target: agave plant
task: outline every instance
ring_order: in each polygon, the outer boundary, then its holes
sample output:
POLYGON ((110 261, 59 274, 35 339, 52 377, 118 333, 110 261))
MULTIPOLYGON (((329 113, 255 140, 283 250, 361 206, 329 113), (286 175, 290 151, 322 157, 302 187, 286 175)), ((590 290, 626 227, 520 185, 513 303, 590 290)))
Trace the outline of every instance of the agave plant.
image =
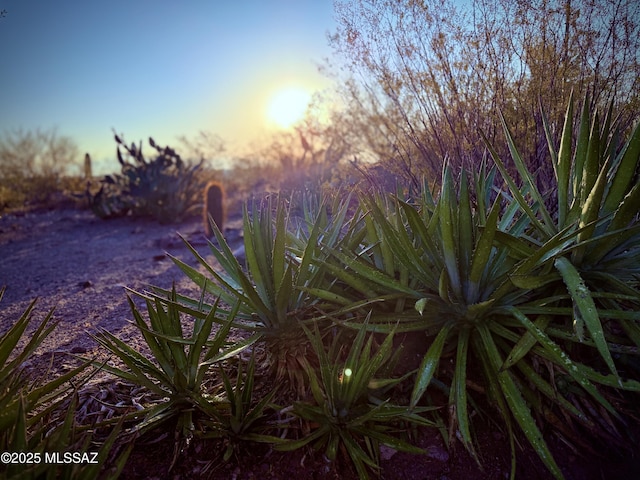
MULTIPOLYGON (((580 132, 573 157, 570 106, 559 152, 549 143, 558 183, 558 213, 550 214, 532 176, 523 164, 504 125, 514 160, 523 180, 520 189, 494 151, 489 149, 510 190, 499 192, 494 185, 496 171, 483 165, 469 189, 466 173, 462 172, 458 190, 449 167, 444 167, 440 194, 435 201, 426 187, 417 203, 397 200, 392 205, 375 197, 363 197, 371 222, 366 236, 356 250, 331 251, 346 270, 344 278, 351 272, 359 295, 378 300, 386 313, 373 315, 371 329, 385 331, 393 318, 399 320, 398 330, 423 330, 429 337, 427 351, 419 369, 410 405, 416 406, 429 386, 444 383, 449 396, 451 430, 475 456, 469 408, 473 396, 466 386, 469 379, 485 386, 484 391, 503 417, 514 452, 516 423, 553 474, 560 479, 562 475, 541 434, 536 418, 554 422, 558 410, 590 431, 614 437, 619 433, 609 426, 603 433, 596 411, 616 418, 620 415, 601 392, 601 386, 637 392, 640 382, 620 379, 612 357, 628 358, 638 354, 637 311, 638 293, 638 186, 632 172, 637 172, 640 135, 637 128, 623 147, 604 140, 620 138, 609 134, 606 126, 601 132, 596 118, 589 129, 589 111, 583 110, 580 132), (402 297, 414 300, 419 319, 402 309, 402 297), (581 350, 595 348, 601 363, 587 364, 590 353, 578 355, 581 350), (556 384, 557 377, 570 382, 579 397, 556 384), (442 369, 442 358, 453 358, 453 369, 442 369), (548 372, 535 367, 542 361, 549 366, 548 372)), ((581 438, 569 428, 557 432, 579 443, 581 438)))
POLYGON ((158 298, 153 298, 137 292, 146 301, 149 323, 147 323, 129 295, 128 299, 135 322, 151 352, 151 357, 145 356, 105 329, 93 338, 124 363, 124 368, 105 364, 100 366, 106 371, 129 382, 146 388, 157 395, 157 402, 146 405, 132 416, 138 421, 133 431, 140 433, 146 432, 171 419, 177 418, 176 432, 189 442, 196 431, 194 416, 199 414, 207 418, 218 414, 218 394, 221 388, 218 384, 207 389, 208 373, 214 364, 237 354, 257 340, 255 336, 230 344, 227 339, 236 309, 230 312, 228 319, 210 339, 217 312, 218 303, 214 304, 206 317, 193 319, 193 327, 190 335, 184 335, 180 312, 175 305, 176 293, 174 288, 169 302, 164 303, 158 298))
MULTIPOLYGON (((413 279, 411 286, 399 276, 382 271, 360 257, 347 262, 347 255, 341 255, 350 269, 358 271, 363 281, 382 286, 390 292, 402 293, 409 298, 421 298, 415 304, 420 317, 418 321, 407 315, 396 315, 406 330, 424 330, 432 339, 419 369, 411 399, 411 406, 416 407, 428 386, 436 380, 448 386, 451 439, 460 438, 465 446, 475 455, 469 409, 471 398, 467 386, 468 380, 484 385, 492 403, 497 406, 510 433, 512 447, 515 442, 513 427, 514 420, 555 475, 561 475, 541 434, 529 405, 529 399, 533 394, 526 385, 534 378, 537 387, 555 400, 555 395, 548 382, 530 368, 523 372, 502 369, 506 357, 526 333, 509 308, 528 303, 531 298, 530 292, 514 285, 509 278, 518 268, 521 273, 537 267, 536 258, 543 257, 566 243, 569 234, 564 233, 541 249, 528 260, 528 265, 520 265, 510 254, 510 247, 495 241, 497 232, 508 228, 511 233, 523 232, 528 223, 516 217, 517 209, 515 202, 505 202, 500 194, 491 202, 491 183, 475 180, 476 206, 472 209, 466 175, 462 174, 459 194, 455 191, 451 170, 444 168, 442 187, 437 203, 426 193, 418 206, 397 200, 395 214, 391 216, 372 199, 366 200, 372 217, 381 232, 380 239, 394 255, 394 261, 408 270, 408 277, 413 279), (443 358, 454 357, 453 371, 439 369, 443 358), (403 218, 402 229, 394 218, 403 218)), ((583 416, 566 400, 563 405, 578 417, 583 416)), ((533 362, 531 355, 521 363, 533 362)), ((376 329, 384 329, 383 323, 379 322, 376 329)))
MULTIPOLYGON (((314 288, 300 288, 303 292, 327 302, 323 307, 327 313, 318 318, 328 318, 335 324, 359 330, 364 318, 371 316, 367 329, 371 331, 388 332, 391 323, 398 332, 416 330, 409 322, 418 318, 417 312, 406 309, 407 298, 420 299, 421 293, 415 288, 421 284, 418 279, 409 276, 409 270, 397 259, 384 238, 382 226, 367 208, 380 203, 384 212, 383 216, 395 228, 405 229, 404 219, 401 212, 390 210, 384 197, 374 194, 369 198, 362 195, 356 208, 344 209, 350 202, 351 196, 340 202, 341 209, 332 208, 337 213, 331 221, 323 222, 321 216, 313 222, 307 221, 308 225, 313 225, 315 229, 320 220, 322 235, 312 239, 319 244, 313 252, 311 265, 321 266, 325 281, 314 288)), ((292 253, 299 251, 297 244, 307 245, 308 241, 304 231, 297 231, 290 241, 292 253)))
POLYGON ((254 443, 266 443, 270 444, 281 443, 282 438, 268 434, 278 426, 269 420, 268 413, 273 411, 272 401, 277 391, 276 387, 257 400, 255 388, 255 354, 252 354, 245 373, 242 368, 243 362, 239 362, 236 378, 233 382, 220 364, 219 371, 224 387, 224 392, 220 394, 219 414, 214 417, 203 420, 202 424, 208 430, 202 438, 210 438, 223 439, 226 445, 222 457, 223 461, 227 461, 242 448, 254 443))
MULTIPOLYGON (((250 209, 245 205, 243 212, 246 269, 241 266, 216 225, 212 225, 218 246, 210 242, 210 249, 222 270, 210 265, 188 242, 184 241, 207 274, 205 274, 172 256, 174 261, 196 284, 228 305, 238 305, 238 314, 234 326, 259 333, 267 344, 267 350, 271 356, 270 361, 277 380, 287 379, 297 388, 304 389, 305 381, 302 366, 307 355, 307 342, 302 325, 326 318, 325 311, 340 304, 340 296, 332 295, 323 298, 320 292, 326 291, 325 284, 327 280, 323 265, 314 261, 320 255, 321 241, 337 241, 346 211, 346 206, 341 207, 329 230, 323 230, 327 225, 324 207, 320 208, 304 236, 294 237, 289 230, 289 217, 284 201, 278 198, 275 207, 270 197, 261 204, 254 202, 250 209)), ((192 315, 202 315, 210 308, 194 299, 179 297, 182 306, 190 307, 192 315)))
POLYGON ((363 277, 414 298, 421 296, 415 303, 420 320, 409 319, 405 328, 425 331, 432 338, 417 374, 410 405, 415 408, 429 385, 436 379, 448 386, 450 410, 450 439, 460 438, 467 449, 477 458, 472 438, 469 405, 471 400, 467 385, 468 379, 486 386, 485 391, 501 413, 511 434, 512 447, 514 443, 512 424, 514 418, 543 459, 554 472, 560 474, 521 391, 521 378, 501 369, 503 360, 510 349, 509 342, 514 342, 521 334, 503 308, 525 302, 529 299, 526 292, 509 283, 509 277, 516 265, 507 247, 494 242, 497 230, 510 226, 513 232, 524 227, 522 222, 511 223, 515 213, 515 207, 499 194, 490 205, 491 183, 475 181, 476 205, 473 209, 467 179, 463 171, 458 194, 455 189, 452 171, 445 165, 439 199, 435 201, 425 192, 418 206, 398 200, 396 210, 405 219, 403 228, 398 228, 388 219, 388 215, 372 201, 368 201, 371 214, 383 232, 382 241, 386 242, 396 259, 408 272, 408 277, 419 280, 419 284, 408 290, 406 285, 379 271, 361 270, 363 277), (453 371, 439 369, 443 358, 454 358, 453 371), (506 213, 499 219, 501 210, 506 213))
MULTIPOLYGON (((588 112, 582 111, 582 132, 571 167, 571 106, 568 110, 560 152, 555 153, 549 141, 558 184, 557 216, 549 214, 532 177, 521 162, 505 126, 514 159, 524 181, 524 186, 518 190, 499 159, 492 153, 519 207, 519 218, 508 224, 504 215, 498 231, 490 213, 474 246, 464 243, 468 231, 461 220, 468 216, 463 181, 458 208, 451 208, 453 197, 448 197, 450 184, 445 177, 439 205, 445 205, 438 238, 442 240, 446 278, 439 283, 440 299, 449 297, 455 305, 466 305, 465 320, 484 319, 486 326, 472 325, 471 333, 457 332, 456 368, 452 384, 452 394, 459 395, 465 388, 460 379, 468 347, 481 359, 490 392, 502 392, 496 398, 506 420, 511 413, 554 476, 561 476, 531 415, 532 410, 548 420, 553 419, 546 405, 555 405, 594 433, 600 433, 590 406, 576 405, 575 397, 558 390, 554 375, 568 377, 597 406, 615 418, 620 415, 597 388, 597 384, 637 392, 640 385, 636 380, 620 380, 611 353, 638 354, 637 344, 613 335, 611 321, 607 333, 599 317, 614 319, 619 330, 636 332, 637 313, 622 311, 622 303, 638 305, 638 292, 615 277, 617 272, 630 281, 639 268, 634 251, 639 239, 637 227, 627 228, 634 217, 630 210, 636 202, 628 171, 635 171, 638 161, 637 130, 615 161, 610 159, 617 148, 604 149, 603 162, 587 157, 587 168, 579 160, 588 151, 597 156, 602 138, 595 119, 589 136, 585 135, 588 112), (575 346, 588 346, 598 352, 609 375, 601 374, 583 361, 592 355, 575 356, 575 346), (497 273, 503 269, 494 286, 470 305, 469 292, 475 292, 478 280, 492 278, 486 273, 497 273), (503 256, 497 269, 482 259, 488 249, 503 256), (546 375, 534 368, 537 357, 547 362, 551 371, 546 375), (598 279, 598 291, 594 296, 585 282, 588 278, 598 279), (617 270, 601 271, 606 258, 619 266, 617 270), (620 253, 628 253, 626 272, 620 272, 620 253), (495 235, 492 243, 481 241, 488 233, 495 235), (573 323, 573 331, 566 327, 565 319, 573 323), (611 306, 607 309, 598 308, 596 302, 611 306), (576 262, 585 272, 585 279, 580 275, 576 262), (620 175, 627 176, 628 181, 622 181, 620 175), (606 287, 606 279, 613 281, 606 287)), ((455 325, 442 329, 427 352, 414 391, 414 402, 427 385, 455 325)), ((454 403, 463 439, 468 438, 462 423, 467 413, 458 398, 454 403)), ((431 307, 431 298, 427 297, 415 306, 425 314, 431 307)), ((610 438, 619 432, 605 425, 610 438)), ((564 431, 575 439, 575 433, 564 431)))
MULTIPOLYGON (((0 449, 4 452, 27 452, 39 456, 40 460, 28 465, 22 463, 8 464, 2 478, 69 478, 97 478, 99 474, 105 477, 104 467, 107 463, 107 458, 119 432, 116 427, 101 446, 90 445, 91 436, 87 432, 75 431, 75 391, 88 381, 93 372, 86 372, 91 362, 85 362, 64 374, 49 380, 28 379, 22 370, 24 364, 55 327, 52 308, 39 324, 24 347, 18 351, 17 346, 31 321, 36 302, 35 299, 10 329, 0 337, 0 449), (91 452, 98 451, 99 463, 88 465, 65 465, 54 467, 44 461, 45 453, 66 451, 91 452)), ((125 449, 116 461, 112 479, 117 477, 123 466, 129 451, 125 449)), ((0 301, 5 291, 4 286, 0 291, 0 301)))
POLYGON ((382 443, 397 450, 419 454, 425 451, 394 435, 410 424, 436 426, 435 422, 428 420, 421 415, 434 409, 427 407, 421 407, 411 411, 406 407, 392 404, 383 396, 387 389, 405 378, 386 378, 378 375, 388 374, 392 363, 393 334, 388 334, 382 344, 375 351, 373 334, 367 335, 366 320, 352 342, 346 342, 340 332, 335 336, 327 349, 317 326, 312 330, 304 328, 318 360, 318 369, 306 364, 314 402, 301 401, 293 403, 293 414, 313 426, 310 433, 297 440, 290 440, 274 447, 279 450, 290 451, 312 443, 315 448, 322 449, 330 460, 336 460, 339 451, 344 450, 352 461, 360 478, 368 478, 367 466, 375 471, 379 470, 379 448, 382 443))
POLYGON ((620 390, 638 391, 638 368, 632 368, 639 353, 640 331, 638 325, 640 301, 638 282, 640 275, 640 224, 638 214, 640 187, 638 172, 640 164, 640 125, 636 126, 627 141, 621 144, 622 135, 612 128, 611 107, 601 126, 598 114, 592 115, 586 98, 581 113, 577 139, 573 138, 573 101, 568 104, 560 146, 556 149, 545 120, 545 128, 557 186, 557 213, 551 214, 531 175, 525 168, 506 124, 504 128, 514 162, 523 182, 522 190, 518 188, 493 150, 491 152, 515 200, 521 205, 523 215, 531 224, 527 238, 516 239, 506 232, 500 240, 516 246, 512 253, 528 271, 518 269, 510 280, 520 287, 536 291, 535 300, 511 312, 528 331, 509 355, 503 367, 510 368, 535 345, 543 347, 546 357, 553 356, 556 367, 589 394, 590 401, 582 398, 585 413, 598 411, 599 415, 589 415, 599 428, 591 427, 591 433, 608 435, 608 441, 620 435, 610 422, 598 421, 600 416, 610 415, 617 419, 621 415, 593 384, 620 390), (552 254, 535 258, 536 268, 530 268, 532 255, 558 237, 563 231, 571 234, 552 254), (528 207, 523 190, 533 199, 535 208, 528 207), (616 357, 626 361, 625 365, 615 364, 616 357))
MULTIPOLYGON (((590 115, 589 100, 584 99, 577 139, 573 139, 573 100, 568 105, 560 146, 556 151, 546 120, 545 127, 557 185, 557 215, 551 215, 530 173, 526 170, 506 124, 504 128, 513 160, 529 194, 535 201, 536 209, 529 208, 521 191, 506 171, 504 165, 491 148, 491 152, 515 199, 522 207, 523 214, 531 223, 530 242, 519 242, 518 254, 524 258, 563 230, 576 232, 558 253, 540 259, 541 269, 532 276, 516 274, 512 280, 524 288, 545 287, 555 295, 564 290, 569 299, 557 305, 566 305, 555 313, 570 320, 573 332, 565 329, 563 333, 579 343, 592 342, 609 372, 616 377, 617 371, 610 348, 612 331, 621 329, 635 348, 640 346, 640 328, 623 310, 637 310, 640 305, 640 224, 638 216, 640 201, 640 182, 638 178, 640 163, 640 123, 625 143, 620 145, 621 134, 612 130, 611 107, 601 127, 598 113, 590 115)), ((515 241, 505 234, 506 241, 515 241)), ((548 323, 551 317, 545 317, 544 323, 548 323)))
MULTIPOLYGON (((323 309, 327 314, 319 318, 329 318, 333 321, 346 318, 358 318, 362 320, 371 312, 370 308, 372 304, 380 304, 384 299, 371 289, 371 285, 361 281, 357 271, 351 272, 344 268, 352 256, 371 256, 376 261, 388 261, 389 257, 379 259, 375 236, 375 226, 359 205, 353 209, 351 205, 351 194, 342 197, 338 191, 329 209, 326 197, 310 195, 303 197, 304 224, 296 229, 288 238, 289 243, 288 247, 293 259, 299 263, 306 247, 310 265, 318 271, 317 278, 325 281, 317 281, 311 286, 299 287, 301 294, 324 300, 323 309), (315 245, 314 249, 308 249, 309 245, 315 245), (371 249, 362 245, 374 245, 371 249), (341 252, 348 252, 346 258, 341 252), (333 215, 328 215, 329 210, 333 215)), ((356 325, 358 329, 361 322, 356 325)))

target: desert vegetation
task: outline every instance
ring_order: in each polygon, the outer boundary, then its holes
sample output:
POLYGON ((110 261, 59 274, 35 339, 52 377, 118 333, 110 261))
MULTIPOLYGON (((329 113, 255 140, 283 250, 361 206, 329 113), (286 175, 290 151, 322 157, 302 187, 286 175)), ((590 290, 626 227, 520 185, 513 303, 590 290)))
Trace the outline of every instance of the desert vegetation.
MULTIPOLYGON (((338 87, 346 108, 333 111, 328 124, 309 117, 250 158, 239 159, 232 174, 205 168, 202 159, 186 161, 174 150, 149 140, 154 160, 116 134, 120 173, 77 186, 70 196, 99 216, 144 215, 169 223, 193 214, 206 222, 208 257, 184 239, 193 261, 171 257, 176 266, 201 292, 191 296, 166 285, 127 293, 132 319, 148 347, 142 354, 110 331, 94 332, 95 341, 117 361, 106 363, 78 354, 76 367, 52 379, 25 378, 21 365, 55 328, 50 313, 40 325, 30 326, 35 301, 0 338, 0 435, 2 451, 37 452, 70 450, 98 452, 99 465, 7 467, 2 473, 8 478, 99 478, 120 476, 139 440, 167 432, 175 442, 170 468, 185 456, 199 460, 203 477, 227 462, 240 462, 247 450, 286 452, 312 448, 359 479, 379 475, 382 448, 419 455, 426 453, 417 443, 421 430, 436 430, 450 448, 463 447, 481 469, 486 457, 479 433, 488 423, 500 433, 510 453, 511 479, 515 477, 523 451, 533 452, 551 478, 572 478, 556 446, 565 444, 578 456, 597 452, 637 459, 640 377, 640 127, 637 5, 630 1, 604 2, 477 2, 462 12, 454 1, 336 2, 338 29, 330 40, 349 76, 338 87), (88 415, 82 387, 98 371, 133 394, 115 416, 88 415), (243 256, 230 247, 223 224, 225 208, 233 201, 242 212, 243 256), (215 189, 203 198, 205 184, 215 189)), ((4 210, 24 205, 31 180, 61 178, 58 159, 75 156, 71 141, 54 135, 16 133, 0 141, 0 159, 8 168, 0 185, 4 210), (32 163, 16 160, 16 154, 41 143, 46 153, 28 153, 32 163)), ((201 157, 211 138, 186 144, 201 157)))
POLYGON ((197 175, 202 166, 202 161, 193 164, 186 162, 170 147, 160 147, 150 136, 149 145, 157 151, 156 159, 146 160, 142 148, 142 143, 128 145, 116 133, 115 138, 117 145, 117 157, 121 167, 121 174, 106 175, 101 181, 99 189, 94 194, 89 184, 86 193, 91 210, 100 218, 109 218, 131 214, 137 216, 149 216, 163 223, 177 222, 199 203, 204 185, 197 175), (120 146, 124 149, 125 155, 121 153, 120 146))
POLYGON ((2 171, 0 178, 0 212, 29 204, 55 203, 60 201, 66 191, 67 195, 82 186, 78 179, 78 172, 73 171, 76 166, 78 151, 76 144, 70 137, 58 135, 56 129, 32 131, 20 130, 5 132, 0 140, 0 164, 2 171))

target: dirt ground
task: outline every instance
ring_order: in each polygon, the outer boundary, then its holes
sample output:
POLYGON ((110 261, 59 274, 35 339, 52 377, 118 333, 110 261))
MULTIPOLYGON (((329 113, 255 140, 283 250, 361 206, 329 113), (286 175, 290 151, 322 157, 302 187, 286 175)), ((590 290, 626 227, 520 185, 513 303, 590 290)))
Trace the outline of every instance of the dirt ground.
MULTIPOLYGON (((210 260, 201 222, 196 217, 173 225, 162 225, 153 220, 126 218, 100 220, 86 210, 62 209, 7 214, 0 217, 0 286, 6 285, 6 293, 0 305, 0 334, 7 330, 19 317, 33 299, 38 298, 33 318, 40 319, 53 307, 59 325, 27 367, 38 372, 50 365, 53 353, 53 369, 62 368, 68 353, 105 357, 89 334, 105 328, 131 345, 144 349, 142 340, 136 329, 128 321, 131 317, 124 286, 142 292, 149 284, 169 289, 174 281, 179 292, 197 296, 199 291, 166 256, 166 251, 192 264, 193 259, 176 232, 180 232, 210 260)), ((301 478, 332 479, 356 477, 348 465, 328 463, 321 455, 303 451, 284 454, 271 451, 266 447, 245 452, 228 464, 220 465, 207 459, 216 458, 215 443, 195 443, 183 454, 169 476, 167 471, 174 443, 171 436, 151 444, 137 444, 122 476, 127 479, 170 478, 296 479, 301 478)), ((411 455, 383 450, 381 479, 508 479, 510 468, 509 446, 503 434, 488 426, 485 431, 478 432, 478 442, 484 462, 484 470, 480 470, 463 448, 447 449, 438 433, 431 431, 420 432, 417 443, 429 453, 422 456, 411 455)), ((640 478, 640 467, 636 459, 607 456, 601 458, 583 457, 557 442, 551 446, 568 480, 640 478)), ((526 451, 518 457, 517 479, 545 479, 550 477, 534 453, 526 451)), ((232 249, 241 246, 241 220, 237 214, 229 219, 226 235, 232 249)))

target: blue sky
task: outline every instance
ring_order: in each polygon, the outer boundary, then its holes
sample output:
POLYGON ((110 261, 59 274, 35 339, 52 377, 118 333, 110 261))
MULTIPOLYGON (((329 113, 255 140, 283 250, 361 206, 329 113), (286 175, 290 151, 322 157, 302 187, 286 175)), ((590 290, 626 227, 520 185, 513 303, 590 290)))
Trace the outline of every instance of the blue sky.
POLYGON ((153 136, 159 144, 179 145, 176 139, 179 135, 194 136, 201 130, 219 134, 233 151, 267 135, 269 128, 264 119, 264 112, 270 95, 289 84, 313 91, 329 88, 330 82, 317 71, 317 65, 330 55, 326 34, 334 29, 332 0, 271 0, 219 1, 113 0, 106 2, 66 0, 0 0, 0 8, 9 12, 0 21, 0 132, 22 128, 26 130, 57 128, 58 134, 73 137, 83 154, 88 151, 97 162, 108 160, 116 169, 113 127, 130 142, 153 136))

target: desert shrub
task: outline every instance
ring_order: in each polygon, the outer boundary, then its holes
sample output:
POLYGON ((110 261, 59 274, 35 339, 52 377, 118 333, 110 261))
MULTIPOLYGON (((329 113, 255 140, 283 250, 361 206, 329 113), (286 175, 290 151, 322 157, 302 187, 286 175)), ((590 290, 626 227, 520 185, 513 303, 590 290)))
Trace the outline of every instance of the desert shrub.
POLYGON ((61 197, 64 190, 63 180, 65 176, 71 174, 76 161, 77 153, 77 147, 71 138, 64 136, 58 136, 56 129, 43 131, 27 132, 20 130, 5 133, 0 140, 0 211, 5 209, 22 207, 28 204, 45 204, 56 200, 56 196, 61 197))
POLYGON ((121 174, 106 175, 101 181, 99 190, 94 193, 87 189, 87 194, 92 211, 101 218, 108 218, 132 214, 138 216, 150 216, 164 223, 179 221, 185 216, 195 213, 200 206, 204 184, 197 174, 200 170, 203 162, 192 164, 187 163, 170 147, 160 147, 149 137, 149 143, 157 152, 155 159, 147 160, 142 153, 142 143, 128 145, 116 134, 118 160, 121 166, 121 174), (124 149, 125 155, 121 152, 120 147, 124 149))
POLYGON ((370 152, 393 169, 420 180, 422 174, 437 179, 444 159, 448 158, 454 171, 477 168, 484 150, 479 128, 483 129, 501 155, 509 153, 503 142, 498 142, 501 135, 499 111, 507 118, 524 160, 532 172, 538 172, 539 186, 545 190, 553 186, 553 172, 547 160, 543 121, 538 104, 543 105, 550 124, 559 132, 566 104, 572 90, 581 96, 592 91, 591 107, 606 107, 613 99, 623 120, 623 130, 638 118, 640 61, 635 53, 640 46, 639 3, 629 0, 610 3, 579 0, 516 2, 488 0, 461 2, 446 0, 388 0, 374 1, 336 1, 336 29, 330 40, 337 64, 346 121, 341 124, 345 136, 356 139, 355 147, 370 152))
POLYGON ((242 179, 241 189, 253 191, 276 191, 288 193, 308 189, 314 190, 331 179, 344 162, 348 146, 345 139, 333 125, 326 125, 308 117, 291 129, 273 134, 265 144, 261 145, 248 155, 234 159, 233 166, 243 174, 235 176, 242 179))

